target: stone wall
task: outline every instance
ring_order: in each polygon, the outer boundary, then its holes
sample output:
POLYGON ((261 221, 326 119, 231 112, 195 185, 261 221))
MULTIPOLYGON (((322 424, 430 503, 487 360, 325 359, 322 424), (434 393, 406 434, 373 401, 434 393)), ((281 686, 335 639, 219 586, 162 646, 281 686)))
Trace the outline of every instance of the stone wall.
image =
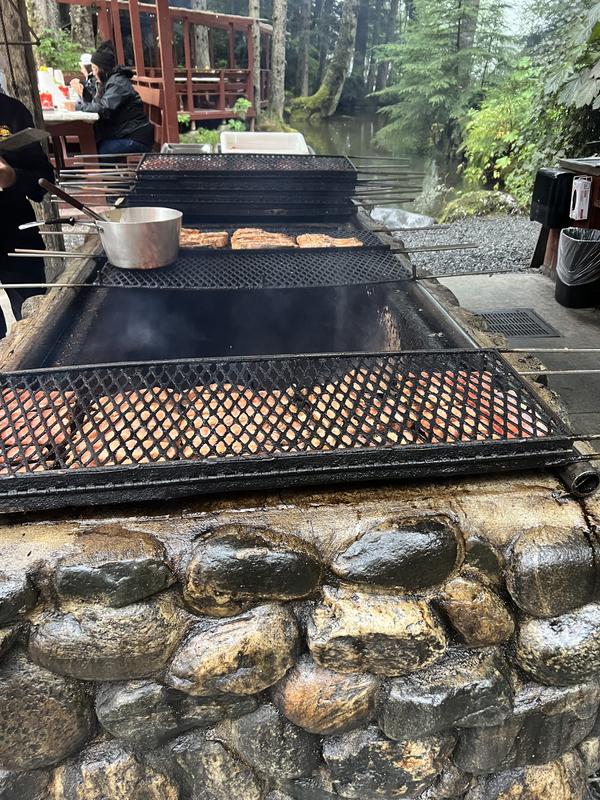
POLYGON ((360 800, 404 798, 423 800, 582 800, 586 777, 600 767, 600 503, 577 504, 547 475, 499 481, 489 479, 407 488, 375 488, 317 494, 307 492, 128 511, 116 520, 93 510, 69 520, 5 524, 0 532, 0 800, 360 800))

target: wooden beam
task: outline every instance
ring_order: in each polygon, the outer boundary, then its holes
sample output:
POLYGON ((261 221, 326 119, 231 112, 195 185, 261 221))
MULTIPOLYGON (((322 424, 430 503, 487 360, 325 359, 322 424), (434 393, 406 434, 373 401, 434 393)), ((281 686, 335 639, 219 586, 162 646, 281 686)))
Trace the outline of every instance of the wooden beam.
POLYGON ((255 62, 254 39, 254 34, 253 25, 250 25, 247 30, 247 44, 248 64, 249 76, 246 93, 247 100, 254 105, 256 93, 255 80, 255 62))
POLYGON ((140 15, 138 0, 130 0, 129 5, 129 10, 131 31, 134 55, 135 67, 137 76, 145 76, 145 67, 143 45, 143 38, 141 26, 140 15))
POLYGON ((164 98, 163 113, 164 117, 163 126, 165 141, 170 142, 179 142, 179 136, 177 114, 177 102, 173 55, 173 31, 172 20, 169 9, 168 0, 156 0, 156 15, 158 27, 164 98))
POLYGON ((236 68, 235 49, 235 30, 232 24, 230 24, 228 30, 229 56, 229 67, 234 69, 236 68))
POLYGON ((98 34, 101 41, 112 40, 112 23, 109 4, 101 0, 98 4, 98 34))
POLYGON ((113 40, 115 48, 117 60, 117 64, 125 64, 125 58, 122 35, 120 17, 120 7, 119 0, 111 0, 111 8, 113 27, 113 40))
POLYGON ((185 18, 183 25, 183 31, 184 53, 185 64, 187 84, 187 111, 192 112, 194 108, 193 86, 192 77, 192 71, 193 67, 191 59, 191 28, 189 20, 185 18))

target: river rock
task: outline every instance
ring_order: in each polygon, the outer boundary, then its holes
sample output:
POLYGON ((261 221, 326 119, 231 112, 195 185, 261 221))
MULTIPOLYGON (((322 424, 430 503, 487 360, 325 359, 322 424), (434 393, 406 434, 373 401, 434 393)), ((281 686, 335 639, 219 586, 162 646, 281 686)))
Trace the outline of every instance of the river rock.
POLYGON ((168 594, 157 599, 116 609, 100 605, 81 605, 69 613, 47 612, 42 614, 36 627, 30 638, 29 651, 33 661, 57 673, 69 675, 85 680, 106 681, 148 677, 164 669, 183 634, 187 620, 168 594))
POLYGON ((515 603, 528 614, 534 617, 554 617, 585 605, 597 599, 596 588, 600 579, 600 561, 592 548, 586 531, 581 528, 539 527, 521 534, 512 546, 506 578, 508 589, 515 603))
POLYGON ((17 647, 0 664, 0 770, 30 770, 56 763, 80 748, 93 732, 95 724, 91 701, 79 683, 72 680, 64 678, 30 662, 22 650, 17 647))
POLYGON ((14 626, 5 628, 0 628, 0 660, 13 647, 17 640, 22 629, 18 624, 14 626))
POLYGON ((21 618, 29 611, 34 608, 37 602, 37 592, 33 587, 25 574, 8 574, 0 571, 0 625, 4 625, 21 618))
POLYGON ((293 723, 312 733, 321 734, 341 733, 354 728, 369 720, 373 716, 375 696, 379 682, 373 675, 359 673, 343 674, 320 666, 308 656, 303 656, 274 689, 273 700, 283 714, 293 723))
POLYGON ((179 800, 180 795, 178 786, 172 778, 148 765, 142 763, 135 754, 113 740, 93 745, 82 752, 78 758, 69 761, 59 767, 54 774, 51 796, 52 800, 179 800))
POLYGON ((476 579, 474 575, 463 575, 455 578, 445 584, 440 593, 439 602, 441 607, 465 644, 472 647, 486 647, 504 643, 514 634, 514 621, 506 606, 498 594, 476 579))
POLYGON ((387 737, 398 740, 425 736, 455 727, 484 726, 496 725, 504 720, 512 710, 512 687, 507 676, 508 670, 506 663, 495 651, 471 651, 461 648, 452 648, 441 661, 420 672, 386 682, 378 697, 379 725, 387 737))
POLYGON ((576 756, 569 754, 557 761, 541 766, 531 766, 499 773, 479 779, 474 787, 465 796, 464 800, 583 800, 585 786, 581 763, 576 756))
POLYGON ((228 717, 240 716, 254 710, 257 704, 255 698, 221 694, 217 697, 192 697, 151 681, 130 681, 103 685, 98 690, 96 700, 96 712, 101 725, 114 736, 136 747, 149 748, 158 746, 162 742, 195 727, 209 727, 228 717))
POLYGON ((580 743, 577 750, 583 764, 584 775, 589 776, 596 774, 600 769, 600 737, 596 736, 587 739, 580 743))
POLYGON ((330 771, 335 791, 342 797, 360 800, 367 798, 385 798, 389 800, 396 798, 414 797, 431 786, 442 771, 446 759, 452 748, 453 740, 451 736, 436 736, 421 740, 406 740, 399 742, 388 740, 375 726, 353 731, 342 735, 323 738, 323 756, 330 771))
POLYGON ((166 588, 176 580, 167 565, 164 548, 148 534, 138 531, 131 531, 119 524, 102 527, 76 537, 77 552, 64 556, 58 561, 54 573, 55 589, 61 598, 79 598, 116 607, 134 603, 166 588))
POLYGON ((165 681, 169 686, 192 695, 212 695, 220 693, 253 694, 260 692, 278 682, 294 663, 298 640, 298 631, 295 619, 288 607, 276 604, 266 604, 252 609, 234 618, 215 620, 206 618, 196 626, 176 654, 168 670, 165 681))
POLYGON ((180 737, 169 745, 168 752, 176 766, 182 783, 189 793, 189 800, 232 800, 237 797, 241 800, 260 800, 262 793, 259 783, 251 768, 235 757, 221 742, 209 739, 204 731, 192 731, 180 737))
POLYGON ((227 745, 231 747, 245 763, 249 763, 260 772, 278 779, 292 779, 310 776, 320 763, 319 738, 292 724, 271 704, 264 704, 250 714, 225 723, 218 728, 218 733, 224 737, 227 745))
POLYGON ((444 767, 443 772, 436 779, 433 785, 420 794, 415 800, 459 800, 470 787, 472 783, 472 777, 458 770, 451 762, 444 767))
POLYGON ((241 524, 229 524, 216 529, 209 538, 199 541, 195 546, 185 574, 184 595, 187 604, 197 613, 221 617, 235 615, 261 602, 304 598, 314 593, 321 583, 322 569, 316 550, 297 537, 284 536, 266 528, 254 528, 241 524))
POLYGON ((315 605, 307 621, 307 637, 310 650, 315 660, 324 667, 343 672, 370 672, 375 674, 391 676, 404 675, 423 668, 434 662, 444 654, 447 644, 444 628, 428 603, 423 601, 379 594, 369 594, 346 589, 325 586, 323 590, 323 600, 315 605))
POLYGON ((8 772, 0 770, 0 800, 48 800, 48 789, 50 777, 49 773, 43 770, 38 770, 30 772, 8 772))
POLYGON ((504 559, 496 547, 483 536, 475 533, 471 533, 465 537, 465 550, 464 567, 476 570, 485 576, 485 578, 495 585, 499 585, 503 583, 505 569, 504 564, 504 559))
POLYGON ((518 632, 516 646, 516 660, 523 670, 541 682, 553 685, 574 684, 600 676, 600 603, 593 603, 575 611, 561 616, 543 620, 530 618, 523 621, 518 632))
POLYGON ((472 728, 462 731, 453 758, 457 766, 464 771, 476 774, 484 774, 529 765, 542 764, 552 761, 573 748, 590 734, 594 725, 600 700, 600 686, 596 683, 559 688, 528 683, 520 685, 516 694, 513 715, 501 725, 489 728, 472 728))
POLYGON ((378 586, 400 588, 410 591, 427 588, 442 583, 455 569, 462 554, 462 544, 459 540, 460 533, 447 519, 423 518, 416 521, 402 520, 388 520, 361 534, 359 538, 335 556, 331 564, 331 571, 343 580, 373 584, 378 586))

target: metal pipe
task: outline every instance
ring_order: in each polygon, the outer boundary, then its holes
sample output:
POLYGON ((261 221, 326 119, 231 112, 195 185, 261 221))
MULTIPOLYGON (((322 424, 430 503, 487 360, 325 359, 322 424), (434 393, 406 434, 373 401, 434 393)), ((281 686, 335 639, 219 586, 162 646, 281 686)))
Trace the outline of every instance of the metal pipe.
POLYGON ((565 347, 563 348, 505 348, 507 349, 496 348, 498 352, 507 353, 545 353, 543 352, 552 353, 595 353, 600 352, 600 348, 575 348, 565 347))
POLYGON ((536 370, 526 370, 518 373, 523 376, 546 375, 568 375, 591 374, 600 374, 600 369, 585 369, 563 370, 559 370, 540 369, 536 370))
MULTIPOLYGON (((566 486, 570 494, 581 499, 588 498, 596 494, 600 487, 600 472, 590 462, 589 458, 586 455, 586 460, 578 461, 567 465, 556 470, 557 474, 566 486)), ((577 453, 583 455, 580 451, 574 448, 577 453)))

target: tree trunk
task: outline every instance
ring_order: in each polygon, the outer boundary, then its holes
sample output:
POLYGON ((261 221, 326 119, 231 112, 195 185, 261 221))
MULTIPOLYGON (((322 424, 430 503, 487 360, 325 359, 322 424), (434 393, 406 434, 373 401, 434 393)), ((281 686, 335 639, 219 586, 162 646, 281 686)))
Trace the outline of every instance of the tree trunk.
POLYGON ((299 38, 298 61, 297 80, 296 85, 297 93, 301 96, 307 96, 309 92, 309 57, 310 37, 311 15, 311 4, 312 0, 300 0, 300 23, 299 38))
MULTIPOLYGON (((463 12, 460 19, 457 43, 458 52, 471 51, 474 46, 479 19, 480 0, 462 0, 462 7, 463 12)), ((468 88, 471 81, 471 75, 473 63, 473 57, 472 53, 465 53, 458 59, 459 75, 459 85, 464 89, 468 88)))
POLYGON ((375 88, 377 72, 377 60, 374 48, 381 43, 381 37, 383 0, 376 0, 374 12, 374 19, 372 27, 371 52, 368 75, 366 85, 367 93, 371 93, 375 88))
MULTIPOLYGON (((194 25, 195 53, 195 67, 199 69, 204 69, 211 66, 210 48, 209 43, 208 30, 205 26, 199 25, 194 25)), ((197 11, 207 11, 207 0, 192 0, 191 5, 191 9, 197 11)))
POLYGON ((310 116, 318 113, 323 119, 332 116, 336 111, 350 67, 355 45, 359 0, 344 0, 340 25, 335 49, 331 60, 328 64, 320 87, 312 97, 298 98, 295 104, 296 108, 307 111, 310 116))
MULTIPOLYGON (((399 4, 399 0, 391 0, 390 14, 389 23, 383 38, 386 44, 394 41, 398 32, 399 4)), ((384 61, 379 63, 376 81, 376 90, 378 91, 383 89, 387 86, 390 69, 390 62, 384 61)))
POLYGON ((71 37, 73 41, 80 45, 82 52, 92 53, 95 49, 95 40, 93 26, 93 11, 91 7, 70 5, 71 37))
POLYGON ((29 21, 35 32, 39 35, 43 29, 47 29, 58 30, 61 26, 60 13, 57 0, 28 0, 26 2, 29 21))
POLYGON ((358 15, 353 70, 353 76, 364 83, 366 58, 369 30, 369 0, 360 0, 358 15))
POLYGON ((253 54, 253 63, 248 66, 252 71, 252 76, 254 88, 255 108, 258 115, 261 102, 261 39, 259 19, 260 19, 260 0, 249 0, 248 9, 248 13, 255 21, 252 28, 253 54))
POLYGON ((333 6, 333 0, 323 0, 318 26, 319 60, 316 82, 317 86, 321 85, 325 71, 329 49, 330 34, 333 6))
POLYGON ((287 0, 273 0, 273 28, 271 52, 271 86, 269 106, 270 115, 282 120, 285 104, 285 83, 286 49, 287 9, 287 0))

